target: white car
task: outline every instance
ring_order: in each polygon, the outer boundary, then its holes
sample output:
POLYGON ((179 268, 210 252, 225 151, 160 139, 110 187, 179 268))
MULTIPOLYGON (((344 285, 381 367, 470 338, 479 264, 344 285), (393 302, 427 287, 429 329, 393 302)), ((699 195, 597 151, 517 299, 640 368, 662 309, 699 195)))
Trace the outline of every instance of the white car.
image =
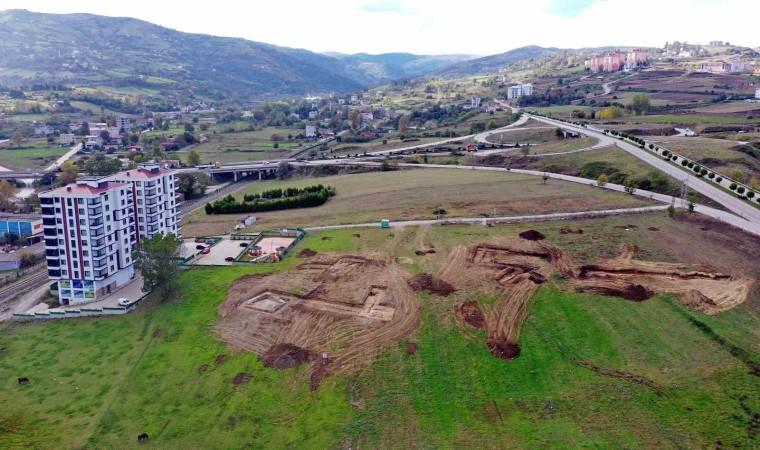
POLYGON ((125 307, 131 305, 132 303, 132 301, 126 298, 121 298, 118 300, 118 304, 125 307))
POLYGON ((260 164, 264 165, 269 164, 271 163, 268 161, 262 161, 260 164))

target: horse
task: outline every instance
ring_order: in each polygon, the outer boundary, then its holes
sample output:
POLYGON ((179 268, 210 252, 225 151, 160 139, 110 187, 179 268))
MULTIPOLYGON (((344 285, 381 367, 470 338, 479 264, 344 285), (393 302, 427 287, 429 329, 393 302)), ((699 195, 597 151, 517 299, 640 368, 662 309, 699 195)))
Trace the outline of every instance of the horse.
POLYGON ((26 377, 19 377, 18 380, 18 384, 25 384, 30 382, 30 380, 26 377))
POLYGON ((138 443, 139 442, 147 441, 149 437, 147 433, 143 433, 139 435, 137 439, 138 439, 138 443))

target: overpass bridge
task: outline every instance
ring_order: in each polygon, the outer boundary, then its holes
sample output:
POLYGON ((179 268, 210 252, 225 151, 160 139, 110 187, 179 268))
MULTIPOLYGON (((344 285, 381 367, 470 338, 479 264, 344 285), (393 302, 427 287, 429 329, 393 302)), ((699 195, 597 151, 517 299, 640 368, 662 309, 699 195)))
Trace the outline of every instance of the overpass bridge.
POLYGON ((0 171, 0 179, 5 180, 30 179, 38 179, 42 178, 45 173, 33 172, 35 173, 26 172, 2 171, 0 171))
POLYGON ((232 180, 235 181, 253 176, 257 176, 260 180, 274 175, 279 164, 282 161, 294 162, 296 160, 278 160, 271 162, 255 162, 237 163, 215 167, 215 166, 177 169, 178 173, 200 171, 207 174, 212 177, 216 175, 223 175, 232 176, 232 180))

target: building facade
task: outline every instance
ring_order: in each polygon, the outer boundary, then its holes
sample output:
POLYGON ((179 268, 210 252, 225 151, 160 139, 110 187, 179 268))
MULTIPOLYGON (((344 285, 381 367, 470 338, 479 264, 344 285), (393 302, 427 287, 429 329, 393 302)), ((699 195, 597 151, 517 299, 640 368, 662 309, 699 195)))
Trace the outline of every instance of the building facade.
POLYGON ((116 119, 116 127, 119 132, 124 131, 125 133, 129 132, 132 126, 131 118, 127 117, 120 117, 116 119))
POLYGON ((159 234, 179 234, 179 221, 177 215, 174 172, 162 169, 156 164, 145 164, 137 169, 102 178, 85 178, 69 185, 39 194, 43 217, 42 221, 49 278, 59 282, 59 301, 65 305, 94 301, 127 284, 134 276, 133 250, 140 239, 159 234))
POLYGON ((630 69, 634 68, 646 62, 648 58, 648 51, 637 49, 626 52, 620 51, 615 51, 600 55, 594 55, 589 62, 590 70, 595 73, 604 72, 615 72, 620 70, 624 67, 630 69))
POLYGON ((507 93, 507 99, 516 99, 521 97, 526 96, 532 95, 533 91, 533 84, 522 84, 524 85, 509 86, 507 93))
POLYGON ((43 231, 42 224, 42 217, 35 214, 0 213, 0 237, 4 237, 9 233, 18 236, 22 241, 26 241, 31 244, 38 241, 43 231))
POLYGON ((76 140, 76 136, 74 134, 70 133, 61 133, 59 137, 59 142, 61 146, 64 146, 69 147, 73 145, 76 140))

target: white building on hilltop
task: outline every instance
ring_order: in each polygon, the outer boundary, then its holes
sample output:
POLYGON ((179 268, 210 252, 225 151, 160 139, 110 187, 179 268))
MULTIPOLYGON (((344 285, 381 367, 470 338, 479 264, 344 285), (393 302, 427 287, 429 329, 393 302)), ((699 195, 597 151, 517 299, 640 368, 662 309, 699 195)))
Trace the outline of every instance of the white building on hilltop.
POLYGON ((521 85, 511 86, 508 88, 507 99, 516 99, 521 97, 526 96, 532 95, 533 91, 533 84, 525 84, 521 85))
POLYGON ((756 100, 760 100, 760 88, 757 88, 755 94, 755 98, 756 100))
POLYGON ((110 177, 80 179, 74 183, 39 194, 43 217, 43 226, 49 278, 59 282, 59 301, 64 305, 94 301, 127 284, 134 275, 133 253, 135 244, 141 239, 158 234, 179 233, 176 203, 174 172, 162 169, 157 164, 141 165, 138 169, 120 173, 110 177))
POLYGON ((474 108, 479 108, 481 105, 482 101, 481 97, 477 96, 473 96, 471 99, 471 108, 476 109, 474 108))

